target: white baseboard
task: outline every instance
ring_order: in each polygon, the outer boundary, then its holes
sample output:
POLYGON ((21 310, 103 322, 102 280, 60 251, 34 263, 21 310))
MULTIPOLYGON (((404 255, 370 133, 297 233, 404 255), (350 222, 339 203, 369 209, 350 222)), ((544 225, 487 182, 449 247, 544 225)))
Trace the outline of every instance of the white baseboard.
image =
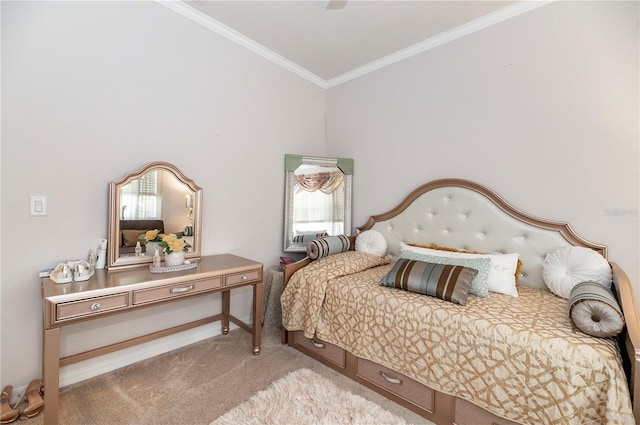
MULTIPOLYGON (((65 366, 60 369, 60 387, 67 386, 120 368, 194 343, 217 336, 222 334, 220 322, 215 322, 209 324, 127 348, 113 353, 65 366)), ((236 325, 230 322, 230 330, 237 329, 236 325)), ((20 392, 17 388, 16 392, 20 392)))
MULTIPOLYGON (((134 363, 222 334, 220 322, 215 322, 209 324, 127 348, 119 351, 76 363, 60 368, 60 388, 89 379, 134 363)), ((17 402, 19 397, 26 389, 27 385, 15 387, 11 403, 17 402)), ((230 323, 230 330, 239 328, 234 324, 230 323)))

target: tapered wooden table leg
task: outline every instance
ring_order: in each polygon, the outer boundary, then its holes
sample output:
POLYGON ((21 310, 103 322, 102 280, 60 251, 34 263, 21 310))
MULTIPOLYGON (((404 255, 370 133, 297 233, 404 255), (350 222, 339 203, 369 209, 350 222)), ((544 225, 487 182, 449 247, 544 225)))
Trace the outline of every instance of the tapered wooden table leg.
POLYGON ((60 333, 60 328, 53 328, 44 331, 43 344, 43 372, 44 394, 44 421, 45 425, 58 425, 59 376, 60 333))
POLYGON ((253 354, 256 355, 260 354, 261 348, 262 320, 262 305, 263 289, 263 285, 262 281, 253 285, 253 332, 252 330, 253 338, 253 354))
POLYGON ((222 323, 222 331, 224 335, 228 334, 229 330, 229 325, 230 303, 230 290, 222 291, 222 312, 223 316, 222 323))

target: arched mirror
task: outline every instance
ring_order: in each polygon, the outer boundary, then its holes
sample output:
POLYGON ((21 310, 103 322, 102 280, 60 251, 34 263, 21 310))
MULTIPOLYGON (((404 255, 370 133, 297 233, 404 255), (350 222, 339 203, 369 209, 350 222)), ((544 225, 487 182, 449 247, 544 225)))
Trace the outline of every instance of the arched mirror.
POLYGON ((318 236, 327 235, 351 234, 351 215, 353 159, 314 157, 285 154, 285 207, 284 230, 284 252, 306 252, 307 244, 318 236))
POLYGON ((174 233, 183 237, 191 246, 184 257, 189 258, 198 258, 201 254, 201 231, 202 189, 173 165, 162 162, 153 162, 132 173, 126 174, 122 179, 109 183, 109 211, 107 257, 107 268, 130 267, 151 263, 155 251, 147 241, 139 239, 147 230, 157 230, 162 234, 174 233), (141 252, 136 254, 136 244, 139 240, 141 244, 141 252))

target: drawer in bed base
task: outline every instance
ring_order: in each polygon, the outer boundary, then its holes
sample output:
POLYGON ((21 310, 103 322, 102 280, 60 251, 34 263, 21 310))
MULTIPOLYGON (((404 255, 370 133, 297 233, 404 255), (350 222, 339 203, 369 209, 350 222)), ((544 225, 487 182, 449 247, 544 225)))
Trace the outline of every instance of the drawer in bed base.
POLYGON ((435 391, 424 385, 408 377, 390 369, 368 360, 357 358, 357 376, 383 389, 384 389, 432 414, 435 412, 435 391))
POLYGON ((312 339, 309 339, 304 336, 303 331, 289 332, 289 343, 294 347, 308 354, 316 356, 321 358, 340 368, 345 368, 346 362, 346 351, 338 346, 322 341, 316 338, 312 339))
POLYGON ((492 425, 517 425, 517 423, 499 417, 477 406, 472 403, 456 397, 454 412, 454 425, 477 425, 481 424, 492 425))
POLYGON ((287 333, 289 345, 333 368, 373 390, 391 399, 437 424, 466 425, 517 425, 517 423, 498 417, 471 403, 459 398, 439 392, 404 375, 368 360, 360 358, 335 345, 317 339, 311 340, 305 337, 301 331, 287 333))

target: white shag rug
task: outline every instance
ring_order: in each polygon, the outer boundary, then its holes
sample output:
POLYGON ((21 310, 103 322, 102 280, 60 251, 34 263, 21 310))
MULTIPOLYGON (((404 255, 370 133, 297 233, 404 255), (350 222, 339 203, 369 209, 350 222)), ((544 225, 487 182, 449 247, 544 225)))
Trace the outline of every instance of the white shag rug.
POLYGON ((215 420, 209 425, 283 425, 287 424, 306 425, 335 425, 350 424, 357 425, 375 424, 406 425, 406 421, 385 410, 376 404, 339 388, 329 380, 308 369, 299 369, 273 383, 266 389, 255 394, 251 398, 215 420))

